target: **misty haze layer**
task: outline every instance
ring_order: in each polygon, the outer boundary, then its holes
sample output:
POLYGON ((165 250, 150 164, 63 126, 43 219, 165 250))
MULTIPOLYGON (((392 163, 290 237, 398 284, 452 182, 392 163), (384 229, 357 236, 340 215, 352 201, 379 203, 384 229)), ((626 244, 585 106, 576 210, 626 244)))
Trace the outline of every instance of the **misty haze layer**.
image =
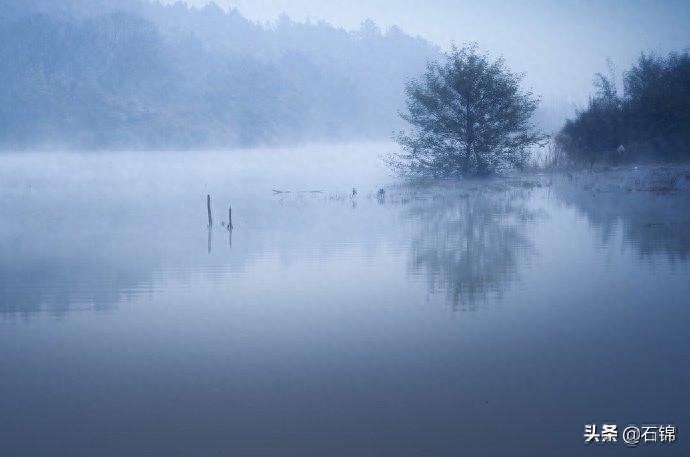
POLYGON ((308 140, 336 140, 356 138, 388 138, 400 124, 397 114, 403 103, 405 82, 422 71, 428 59, 436 57, 440 50, 427 41, 409 36, 396 27, 383 32, 372 22, 366 20, 358 31, 350 32, 322 23, 294 23, 284 15, 274 25, 264 26, 248 21, 235 10, 225 11, 212 4, 200 10, 181 3, 166 5, 137 0, 118 1, 78 0, 63 2, 10 0, 0 14, 0 60, 4 63, 0 76, 0 145, 3 149, 26 148, 185 148, 290 143, 308 140))
MULTIPOLYGON (((384 28, 395 25, 412 34, 418 34, 447 49, 453 41, 457 44, 476 42, 494 57, 504 56, 509 66, 519 72, 526 72, 525 84, 543 97, 538 119, 550 132, 561 127, 564 116, 573 116, 575 109, 585 108, 591 90, 592 74, 606 70, 606 59, 610 58, 620 71, 633 64, 641 52, 665 54, 672 51, 679 51, 690 45, 690 29, 687 25, 690 14, 690 2, 682 0, 469 0, 214 0, 221 6, 234 6, 250 20, 273 21, 283 12, 298 20, 325 20, 334 25, 354 30, 363 19, 369 17, 384 28)), ((191 4, 202 6, 210 0, 185 0, 191 4)), ((171 3, 179 0, 162 0, 171 3)))
POLYGON ((413 186, 390 179, 376 155, 391 146, 384 144, 273 148, 197 153, 10 153, 0 156, 0 446, 1 456, 152 457, 385 457, 532 456, 583 457, 582 427, 590 421, 664 421, 678 426, 678 442, 640 444, 640 455, 619 442, 600 455, 688 456, 690 443, 680 435, 689 423, 690 276, 690 169, 683 167, 678 193, 653 191, 668 170, 619 170, 610 174, 574 172, 574 176, 520 176, 413 186), (214 226, 207 230, 206 193, 211 194, 214 226), (231 203, 235 230, 225 228, 231 203))

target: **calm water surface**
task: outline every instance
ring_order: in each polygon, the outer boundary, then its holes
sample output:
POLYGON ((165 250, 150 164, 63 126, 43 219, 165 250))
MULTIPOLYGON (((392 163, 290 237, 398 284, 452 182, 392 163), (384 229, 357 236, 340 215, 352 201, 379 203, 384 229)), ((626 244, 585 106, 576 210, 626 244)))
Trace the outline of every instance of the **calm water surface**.
POLYGON ((2 155, 0 164, 0 456, 471 456, 690 455, 690 192, 613 191, 606 185, 624 180, 616 174, 575 178, 539 176, 428 186, 403 185, 388 175, 378 156, 392 147, 385 144, 236 152, 2 155), (585 423, 676 424, 678 440, 674 445, 642 445, 633 451, 621 443, 589 449, 582 444, 585 423), (205 195, 213 196, 214 228, 207 230, 205 195), (233 232, 223 229, 229 203, 233 210, 233 232))

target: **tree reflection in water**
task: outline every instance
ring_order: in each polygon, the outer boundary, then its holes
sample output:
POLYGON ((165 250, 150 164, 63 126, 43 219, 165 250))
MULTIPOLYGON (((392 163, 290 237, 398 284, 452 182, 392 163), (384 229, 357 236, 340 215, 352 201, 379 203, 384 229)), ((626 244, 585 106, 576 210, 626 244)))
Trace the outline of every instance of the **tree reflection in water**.
POLYGON ((609 245, 619 233, 624 246, 632 247, 641 258, 655 259, 662 258, 674 264, 687 264, 690 254, 690 190, 688 174, 671 190, 662 192, 646 183, 654 178, 654 170, 609 172, 600 176, 593 174, 580 176, 573 182, 561 183, 555 187, 557 196, 564 202, 580 211, 591 225, 604 245, 609 245))
POLYGON ((500 298, 510 283, 517 279, 519 268, 533 250, 527 234, 528 225, 535 220, 537 213, 526 206, 531 190, 515 188, 494 188, 487 185, 465 191, 459 188, 435 192, 428 198, 415 201, 408 212, 415 221, 415 231, 410 247, 410 268, 416 274, 426 275, 429 293, 445 293, 454 310, 473 310, 495 298, 500 298))

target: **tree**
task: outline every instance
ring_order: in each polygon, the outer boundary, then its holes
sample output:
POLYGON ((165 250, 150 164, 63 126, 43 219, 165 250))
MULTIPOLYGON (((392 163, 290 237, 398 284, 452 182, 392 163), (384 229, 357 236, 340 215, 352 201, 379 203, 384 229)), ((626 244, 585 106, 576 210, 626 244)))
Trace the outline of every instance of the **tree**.
POLYGON ((690 156, 690 50, 687 49, 680 53, 671 53, 665 58, 653 54, 640 56, 636 64, 625 75, 626 107, 628 113, 629 133, 629 141, 635 143, 637 149, 646 153, 647 157, 656 160, 688 160, 690 156))
POLYGON ((614 82, 616 77, 611 64, 609 77, 595 75, 594 84, 596 91, 585 110, 578 111, 573 119, 567 120, 556 140, 572 162, 593 165, 596 161, 616 163, 625 160, 663 161, 686 160, 690 157, 690 51, 672 53, 665 57, 642 54, 630 70, 624 73, 624 93, 619 96, 614 82))
POLYGON ((623 142, 622 137, 622 100, 619 96, 615 81, 616 75, 611 59, 607 59, 609 70, 608 76, 596 72, 592 83, 596 89, 594 96, 589 98, 587 110, 578 111, 574 120, 567 120, 564 126, 556 137, 556 142, 559 147, 565 150, 572 162, 592 168, 596 162, 606 156, 610 159, 616 157, 614 153, 623 142))
POLYGON ((485 54, 479 54, 474 44, 459 49, 455 47, 447 54, 445 63, 430 63, 422 79, 409 82, 407 86, 407 111, 400 116, 412 126, 409 132, 402 131, 396 138, 403 151, 390 157, 390 164, 404 174, 437 177, 482 176, 495 173, 512 166, 519 167, 526 163, 530 147, 542 142, 545 138, 530 121, 540 101, 530 92, 523 92, 520 88, 522 77, 509 71, 502 58, 491 62, 485 54))

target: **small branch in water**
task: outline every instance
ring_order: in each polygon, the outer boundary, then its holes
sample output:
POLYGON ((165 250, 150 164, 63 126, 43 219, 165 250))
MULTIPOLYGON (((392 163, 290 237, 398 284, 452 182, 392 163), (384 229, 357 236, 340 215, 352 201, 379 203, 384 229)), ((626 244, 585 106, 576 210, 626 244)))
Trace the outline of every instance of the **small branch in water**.
POLYGON ((211 199, 210 195, 211 194, 207 195, 207 202, 208 222, 208 226, 211 227, 212 227, 213 223, 212 217, 211 206, 211 199))

